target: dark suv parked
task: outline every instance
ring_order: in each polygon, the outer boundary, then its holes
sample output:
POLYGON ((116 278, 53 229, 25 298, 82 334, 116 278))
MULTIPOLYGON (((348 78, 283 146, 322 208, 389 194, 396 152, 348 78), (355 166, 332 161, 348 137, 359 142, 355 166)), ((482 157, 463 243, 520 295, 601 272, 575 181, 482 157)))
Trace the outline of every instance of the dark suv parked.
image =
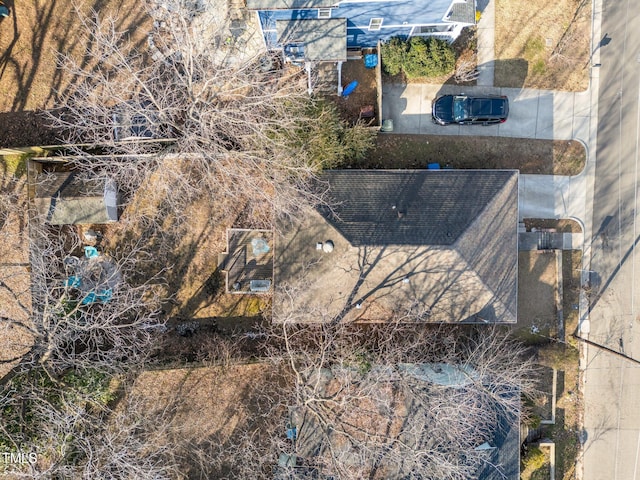
POLYGON ((456 124, 472 124, 487 125, 501 123, 505 122, 508 116, 509 109, 508 98, 505 96, 469 96, 463 94, 459 95, 444 95, 439 97, 433 102, 432 113, 432 117, 434 122, 441 125, 456 124))

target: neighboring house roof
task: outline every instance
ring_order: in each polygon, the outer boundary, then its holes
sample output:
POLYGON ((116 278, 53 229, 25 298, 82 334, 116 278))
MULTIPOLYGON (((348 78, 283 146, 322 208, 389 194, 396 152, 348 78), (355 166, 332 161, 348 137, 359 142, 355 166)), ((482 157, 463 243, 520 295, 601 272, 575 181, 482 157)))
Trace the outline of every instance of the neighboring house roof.
POLYGON ((489 457, 488 461, 480 470, 475 478, 478 480, 520 480, 520 439, 519 418, 515 419, 502 415, 493 433, 493 437, 486 447, 489 452, 489 457))
MULTIPOLYGON (((454 426, 438 420, 453 420, 447 412, 440 412, 433 407, 448 397, 474 402, 477 391, 464 385, 471 383, 438 379, 423 373, 447 368, 450 373, 456 371, 460 380, 467 374, 475 378, 482 376, 470 366, 419 363, 390 366, 374 365, 362 379, 355 380, 351 376, 347 385, 341 383, 342 373, 335 375, 331 369, 325 368, 314 373, 308 378, 319 398, 327 398, 339 405, 332 414, 336 416, 319 423, 317 414, 305 405, 291 407, 289 423, 296 427, 295 453, 313 465, 315 460, 328 465, 332 456, 339 459, 345 467, 351 466, 363 469, 359 473, 378 472, 376 478, 401 479, 410 477, 416 467, 415 459, 405 458, 406 462, 396 462, 402 451, 437 451, 446 458, 456 452, 448 450, 447 435, 459 435, 454 426), (370 449, 364 453, 360 445, 367 445, 371 440, 370 449), (393 406, 388 411, 377 405, 393 406), (386 453, 382 456, 376 449, 386 453), (372 399, 378 404, 372 406, 372 399)), ((475 451, 484 452, 485 463, 480 466, 469 480, 515 480, 519 479, 520 455, 519 418, 493 404, 491 415, 496 417, 496 423, 483 432, 483 438, 466 438, 461 444, 476 442, 475 451)))
POLYGON ((38 175, 35 181, 35 195, 34 202, 37 210, 47 223, 55 225, 76 224, 102 224, 117 221, 118 217, 117 211, 118 201, 117 187, 113 181, 95 180, 82 180, 73 172, 52 172, 38 175))
POLYGON ((452 8, 451 6, 450 14, 447 18, 448 21, 455 22, 474 24, 475 22, 475 0, 464 0, 457 2, 453 3, 452 8))
POLYGON ((428 32, 444 36, 452 40, 459 34, 462 27, 475 24, 475 5, 473 0, 399 0, 391 2, 351 1, 334 2, 321 0, 247 0, 247 8, 259 11, 259 17, 267 48, 281 48, 283 44, 278 41, 276 33, 276 21, 283 20, 319 19, 320 8, 333 19, 346 19, 346 40, 348 47, 375 47, 378 41, 386 41, 394 37, 407 38, 412 35, 428 32), (376 20, 376 26, 372 28, 372 20, 376 20))
POLYGON ((518 171, 426 170, 393 171, 377 170, 335 170, 324 173, 333 207, 310 211, 301 225, 286 229, 276 248, 276 287, 282 284, 304 286, 296 297, 297 306, 316 310, 321 307, 328 318, 344 316, 364 320, 386 319, 395 314, 433 322, 515 323, 516 319, 517 265, 518 171))
POLYGON ((246 7, 251 10, 291 9, 306 9, 336 6, 338 2, 335 0, 246 0, 246 7))
POLYGON ((346 19, 341 18, 333 19, 307 19, 277 20, 276 25, 278 43, 283 45, 304 44, 304 60, 309 61, 347 61, 346 19))

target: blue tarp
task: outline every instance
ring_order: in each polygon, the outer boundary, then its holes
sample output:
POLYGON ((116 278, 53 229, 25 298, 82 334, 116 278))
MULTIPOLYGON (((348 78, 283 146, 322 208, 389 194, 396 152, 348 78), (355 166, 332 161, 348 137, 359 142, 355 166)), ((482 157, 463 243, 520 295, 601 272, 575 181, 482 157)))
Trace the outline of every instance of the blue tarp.
POLYGON ((112 289, 106 289, 101 291, 101 293, 91 292, 84 297, 81 303, 84 305, 95 303, 106 303, 111 300, 112 296, 112 289))
POLYGON ((366 68, 374 68, 377 66, 378 62, 378 58, 377 54, 366 54, 364 57, 364 63, 366 68))
POLYGON ((71 276, 67 278, 68 279, 64 282, 64 286, 69 287, 75 288, 79 288, 81 285, 81 278, 77 276, 71 276))

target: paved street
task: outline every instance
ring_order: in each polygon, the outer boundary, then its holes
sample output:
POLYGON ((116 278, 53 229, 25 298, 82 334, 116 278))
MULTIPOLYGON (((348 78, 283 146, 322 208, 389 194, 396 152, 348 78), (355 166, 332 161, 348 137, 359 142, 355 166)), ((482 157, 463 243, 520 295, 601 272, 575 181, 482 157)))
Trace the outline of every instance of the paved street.
MULTIPOLYGON (((640 303, 640 288, 636 288, 636 272, 640 276, 640 256, 634 251, 640 234, 638 219, 638 162, 640 99, 640 4, 635 0, 604 0, 602 7, 602 34, 598 46, 600 60, 598 109, 599 113, 592 231, 590 277, 595 295, 591 299, 589 340, 640 360, 640 320, 638 316, 640 303)), ((640 479, 640 365, 634 363, 592 346, 587 346, 585 380, 585 431, 584 480, 640 479)))

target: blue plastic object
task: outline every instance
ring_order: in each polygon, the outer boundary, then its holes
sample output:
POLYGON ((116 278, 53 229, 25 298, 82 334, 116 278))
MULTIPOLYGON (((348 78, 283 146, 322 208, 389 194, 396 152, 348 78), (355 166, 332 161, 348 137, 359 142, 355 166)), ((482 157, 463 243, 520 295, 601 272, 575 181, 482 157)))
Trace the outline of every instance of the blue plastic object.
POLYGON ((85 246, 84 249, 85 257, 89 259, 94 258, 99 256, 99 254, 96 248, 94 247, 89 246, 85 246))
POLYGON ((430 170, 438 170, 441 168, 439 163, 430 163, 427 165, 427 169, 430 170))
POLYGON ((64 286, 68 287, 77 288, 81 286, 81 278, 77 276, 69 276, 64 283, 64 286))
POLYGON ((84 305, 88 305, 96 302, 96 298, 97 296, 95 292, 91 292, 85 296, 82 300, 81 303, 84 305))
POLYGON ((377 54, 367 54, 364 56, 364 60, 365 68, 369 68, 368 69, 377 67, 378 62, 378 58, 377 54))
POLYGON ((289 440, 295 440, 297 437, 297 429, 296 427, 286 428, 286 435, 289 440))
POLYGON ((346 97, 349 95, 354 92, 358 85, 358 82, 359 81, 355 80, 351 82, 344 88, 342 96, 346 97))
POLYGON ((84 297, 81 302, 83 305, 87 305, 95 303, 106 303, 110 301, 112 297, 112 293, 113 293, 112 289, 104 289, 101 293, 91 292, 84 297))

